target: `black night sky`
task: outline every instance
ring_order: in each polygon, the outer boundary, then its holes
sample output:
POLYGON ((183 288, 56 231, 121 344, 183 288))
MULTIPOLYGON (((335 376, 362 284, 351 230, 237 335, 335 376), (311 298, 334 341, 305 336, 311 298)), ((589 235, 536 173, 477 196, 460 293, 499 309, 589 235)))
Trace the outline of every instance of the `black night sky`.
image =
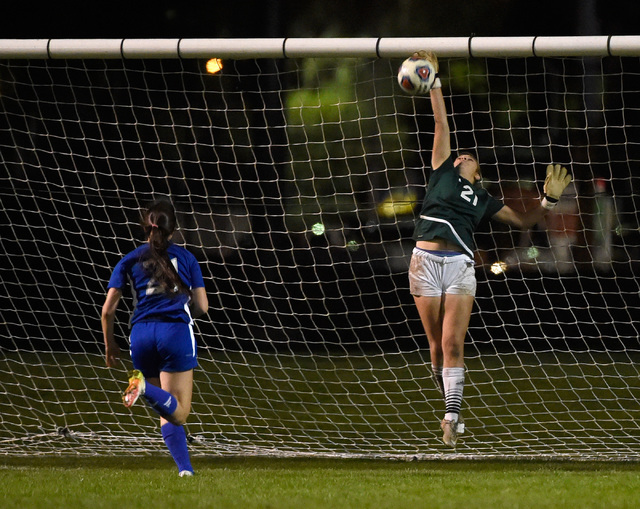
POLYGON ((159 0, 154 2, 143 1, 85 2, 7 2, 0 17, 0 38, 137 38, 212 37, 216 38, 275 37, 404 37, 433 36, 438 37, 461 36, 575 35, 637 35, 637 3, 632 0, 579 0, 555 1, 489 0, 482 2, 455 0, 444 2, 409 0, 393 2, 276 0, 232 2, 159 0))

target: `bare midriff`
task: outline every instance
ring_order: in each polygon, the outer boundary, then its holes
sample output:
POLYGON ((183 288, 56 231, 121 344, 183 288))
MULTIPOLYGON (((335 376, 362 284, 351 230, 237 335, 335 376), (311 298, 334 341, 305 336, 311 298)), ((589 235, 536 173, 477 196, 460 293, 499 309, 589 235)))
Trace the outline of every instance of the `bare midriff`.
POLYGON ((416 247, 426 250, 439 251, 447 251, 462 252, 463 250, 460 246, 445 239, 439 238, 435 238, 428 241, 416 241, 416 247))

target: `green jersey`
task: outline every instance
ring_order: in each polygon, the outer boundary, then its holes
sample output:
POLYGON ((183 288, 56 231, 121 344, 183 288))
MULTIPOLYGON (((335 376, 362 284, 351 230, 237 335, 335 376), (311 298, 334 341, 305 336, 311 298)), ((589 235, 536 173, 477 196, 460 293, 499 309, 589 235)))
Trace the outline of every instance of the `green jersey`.
POLYGON ((433 171, 427 187, 420 214, 415 226, 413 237, 414 241, 428 241, 437 237, 448 240, 458 245, 473 258, 474 254, 474 247, 473 235, 479 223, 485 218, 490 218, 504 206, 502 202, 494 198, 484 189, 475 187, 472 183, 460 176, 454 165, 452 155, 439 168, 433 171))

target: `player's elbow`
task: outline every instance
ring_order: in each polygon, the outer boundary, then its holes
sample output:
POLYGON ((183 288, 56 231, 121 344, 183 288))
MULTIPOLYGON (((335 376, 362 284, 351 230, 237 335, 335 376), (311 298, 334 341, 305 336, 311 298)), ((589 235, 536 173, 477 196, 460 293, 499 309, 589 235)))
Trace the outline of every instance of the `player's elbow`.
POLYGON ((521 222, 519 227, 517 227, 521 230, 528 230, 535 226, 536 225, 538 221, 537 220, 533 220, 529 218, 524 218, 521 222))
POLYGON ((122 294, 120 290, 114 288, 110 288, 102 308, 101 315, 103 321, 112 320, 114 319, 119 303, 122 294))
POLYGON ((190 305, 192 317, 196 318, 205 314, 208 312, 208 299, 204 288, 195 288, 192 295, 191 305, 190 305))
POLYGON ((113 320, 115 316, 116 311, 115 307, 106 303, 102 306, 101 317, 103 322, 113 320))
POLYGON ((202 316, 208 312, 208 305, 204 305, 206 306, 194 306, 191 311, 192 311, 192 316, 193 318, 197 318, 202 316))
POLYGON ((515 214, 508 222, 509 226, 518 230, 525 230, 529 229, 532 225, 530 225, 525 216, 521 214, 515 214))
POLYGON ((516 227, 522 230, 528 230, 532 228, 540 222, 544 214, 544 210, 540 207, 529 211, 526 213, 521 213, 517 215, 517 219, 520 224, 516 227))
POLYGON ((515 210, 505 205, 502 209, 493 216, 496 220, 518 230, 527 230, 534 226, 540 219, 539 214, 527 213, 523 213, 515 210))

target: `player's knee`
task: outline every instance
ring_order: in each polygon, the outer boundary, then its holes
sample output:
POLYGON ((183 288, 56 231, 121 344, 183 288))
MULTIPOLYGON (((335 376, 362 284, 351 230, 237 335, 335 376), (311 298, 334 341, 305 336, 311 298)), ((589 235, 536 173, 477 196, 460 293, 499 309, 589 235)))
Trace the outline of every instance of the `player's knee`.
POLYGON ((171 415, 169 420, 172 424, 180 426, 186 424, 188 417, 190 413, 190 409, 185 409, 180 406, 179 405, 175 412, 171 415))
POLYGON ((182 426, 186 424, 187 422, 187 417, 189 417, 189 412, 186 412, 178 410, 174 412, 171 416, 171 422, 177 426, 182 426))
POLYGON ((188 415, 186 415, 180 414, 176 412, 167 419, 168 420, 173 424, 177 426, 181 426, 185 424, 186 424, 188 415))
POLYGON ((449 361, 448 364, 455 363, 463 358, 464 352, 463 345, 460 345, 456 342, 448 342, 443 349, 444 357, 449 361))

